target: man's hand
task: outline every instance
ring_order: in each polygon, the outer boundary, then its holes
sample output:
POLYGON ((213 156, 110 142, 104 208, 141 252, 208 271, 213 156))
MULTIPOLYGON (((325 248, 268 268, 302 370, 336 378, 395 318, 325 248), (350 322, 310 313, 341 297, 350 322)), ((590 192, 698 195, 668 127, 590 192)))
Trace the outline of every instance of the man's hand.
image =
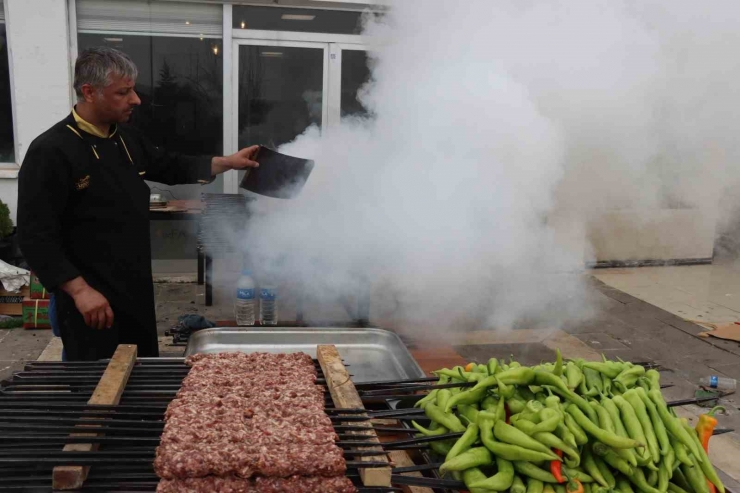
POLYGON ((219 157, 214 157, 212 160, 212 175, 215 176, 229 170, 239 170, 260 166, 257 162, 253 160, 259 149, 259 145, 255 145, 242 149, 236 153, 229 156, 219 157))
POLYGON ((113 325, 114 319, 114 314, 107 299, 99 292, 87 284, 82 277, 78 277, 61 285, 61 288, 72 297, 78 310, 83 316, 85 322, 89 327, 98 329, 109 328, 113 325))

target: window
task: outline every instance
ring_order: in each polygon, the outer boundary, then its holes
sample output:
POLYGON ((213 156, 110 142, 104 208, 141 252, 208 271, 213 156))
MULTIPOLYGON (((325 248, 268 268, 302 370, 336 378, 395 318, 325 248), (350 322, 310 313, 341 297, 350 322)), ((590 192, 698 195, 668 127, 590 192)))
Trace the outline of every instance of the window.
MULTIPOLYGON (((221 6, 166 2, 154 3, 138 1, 78 0, 78 51, 97 46, 109 46, 125 52, 134 60, 139 70, 137 90, 143 104, 134 113, 130 122, 156 143, 169 150, 188 154, 221 155, 223 151, 223 78, 222 13, 221 6)), ((223 178, 221 174, 211 185, 191 185, 168 188, 158 184, 150 184, 156 192, 164 191, 167 199, 198 199, 201 193, 223 193, 223 178)))
POLYGON ((241 29, 325 33, 340 34, 360 34, 363 26, 363 11, 349 11, 269 7, 253 6, 233 6, 233 28, 241 29))
POLYGON ((15 163, 15 158, 11 95, 9 63, 3 1, 0 0, 0 163, 15 163))

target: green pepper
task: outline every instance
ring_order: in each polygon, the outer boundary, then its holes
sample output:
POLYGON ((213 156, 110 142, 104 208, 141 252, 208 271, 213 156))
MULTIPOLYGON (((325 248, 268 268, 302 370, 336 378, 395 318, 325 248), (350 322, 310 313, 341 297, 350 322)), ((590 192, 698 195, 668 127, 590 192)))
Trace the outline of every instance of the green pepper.
POLYGON ((565 423, 561 423, 556 430, 555 434, 564 442, 574 449, 578 449, 578 444, 573 433, 569 430, 565 423))
POLYGON ((586 396, 592 397, 597 396, 603 394, 603 384, 601 378, 601 374, 597 371, 586 367, 583 371, 586 382, 586 386, 588 390, 586 396))
POLYGON ((709 490, 705 476, 694 456, 691 456, 692 463, 692 467, 688 467, 684 465, 680 466, 682 471, 689 484, 695 493, 709 493, 709 490))
POLYGON ((479 428, 477 424, 473 423, 467 426, 467 428, 463 435, 458 439, 450 451, 446 456, 445 460, 449 461, 471 448, 478 438, 479 434, 479 428))
POLYGON ((629 482, 626 478, 622 477, 618 477, 620 478, 617 481, 617 487, 620 493, 634 493, 634 492, 629 482))
POLYGON ((559 424, 563 422, 563 418, 559 411, 548 408, 544 408, 539 413, 539 423, 536 424, 533 433, 544 432, 553 432, 559 424))
POLYGON ((655 487, 658 485, 658 472, 654 471, 650 470, 652 471, 649 471, 646 477, 647 482, 650 486, 655 487))
POLYGON ((548 483, 549 484, 544 484, 543 491, 543 493, 556 493, 555 488, 554 490, 554 485, 552 485, 548 483))
POLYGON ((443 411, 435 405, 430 403, 424 409, 425 415, 431 420, 436 422, 450 430, 452 432, 464 432, 466 428, 455 415, 443 411))
POLYGON ((660 450, 662 455, 666 455, 671 449, 670 441, 664 424, 658 413, 656 406, 649 398, 646 391, 641 388, 636 389, 637 394, 643 402, 646 408, 652 424, 660 450))
POLYGON ((668 436, 671 443, 671 446, 675 453, 677 460, 682 464, 691 468, 693 464, 689 456, 685 445, 673 436, 668 436))
POLYGON ((552 486, 555 491, 555 493, 566 493, 566 491, 565 486, 564 486, 561 484, 554 484, 556 485, 552 485, 552 486))
POLYGON ((416 421, 411 421, 412 426, 424 436, 437 436, 449 433, 449 431, 447 428, 440 426, 433 430, 425 428, 417 423, 416 421))
POLYGON ((680 442, 684 444, 691 453, 696 457, 699 462, 703 462, 700 453, 701 446, 698 446, 676 418, 671 415, 660 391, 654 389, 647 393, 649 397, 655 405, 659 415, 666 427, 667 431, 674 435, 680 442))
POLYGON ((487 375, 489 375, 488 369, 486 365, 481 364, 477 364, 474 369, 473 371, 479 373, 487 375))
POLYGON ((495 358, 490 358, 487 364, 487 368, 489 376, 490 375, 494 375, 496 372, 498 368, 498 360, 495 358))
MULTIPOLYGON (((509 490, 510 493, 526 493, 527 489, 522 479, 517 475, 515 475, 513 481, 509 490)), ((510 465, 511 468, 513 472, 513 465, 510 465)))
POLYGON ((494 435, 497 440, 510 444, 551 455, 553 460, 557 460, 557 456, 546 446, 526 434, 520 430, 512 426, 507 424, 502 420, 498 420, 494 425, 494 435))
POLYGON ((511 461, 552 461, 554 456, 557 460, 561 460, 553 452, 544 453, 525 448, 517 445, 513 445, 496 441, 493 432, 494 424, 494 420, 488 419, 479 419, 480 435, 483 445, 491 451, 496 456, 511 461))
POLYGON ((490 490, 486 489, 472 488, 471 486, 473 483, 481 481, 486 479, 486 476, 479 467, 474 467, 465 470, 462 474, 463 481, 468 489, 470 493, 490 493, 490 490))
POLYGON ((556 361, 555 366, 553 372, 556 376, 558 376, 562 375, 563 371, 563 361, 561 351, 558 349, 556 349, 556 361))
POLYGON ((518 385, 525 386, 531 384, 535 377, 535 371, 528 367, 521 367, 517 368, 514 368, 498 373, 495 378, 507 385, 518 385))
POLYGON ((545 386, 546 385, 551 386, 553 391, 576 405, 592 422, 596 422, 598 418, 595 411, 591 407, 585 399, 569 390, 564 382, 559 378, 553 374, 541 371, 535 371, 535 382, 539 385, 545 386))
POLYGON ((680 487, 673 483, 669 482, 667 490, 668 491, 672 493, 689 493, 689 492, 680 487))
POLYGON ((636 440, 629 438, 621 437, 616 434, 602 429, 596 425, 585 415, 580 410, 575 404, 570 404, 566 411, 571 414, 575 420, 586 432, 605 444, 615 448, 634 448, 644 446, 636 440))
MULTIPOLYGON (((628 434, 620 417, 619 411, 612 399, 604 398, 601 401, 602 407, 608 411, 615 429, 616 434, 623 437, 628 437, 628 434)), ((637 457, 635 452, 631 449, 617 449, 616 452, 621 458, 625 460, 633 467, 637 467, 637 457)))
POLYGON ((640 397, 636 389, 632 389, 624 393, 623 397, 631 406, 634 410, 646 438, 648 449, 652 457, 653 463, 659 463, 661 455, 655 431, 651 420, 648 414, 647 409, 643 401, 640 397))
MULTIPOLYGON (((674 474, 672 481, 677 485, 683 489, 688 491, 692 491, 692 489, 688 482, 687 478, 683 473, 682 468, 679 462, 678 467, 676 467, 673 472, 674 474)), ((693 467, 693 461, 690 465, 686 467, 693 467)))
POLYGON ((551 448, 563 451, 569 458, 568 465, 575 467, 579 467, 581 458, 576 448, 571 448, 571 447, 553 434, 548 432, 537 432, 532 437, 551 448))
MULTIPOLYGON (((418 401, 414 404, 414 408, 422 408, 429 402, 436 402, 436 396, 440 389, 434 389, 427 395, 418 401)), ((443 375, 438 379, 437 385, 443 385, 449 383, 450 379, 448 376, 443 375)))
POLYGON ((526 401, 519 397, 517 391, 512 398, 508 399, 506 402, 512 415, 513 416, 520 413, 526 409, 526 401))
POLYGON ((584 430, 576 423, 574 419, 570 414, 566 413, 564 416, 564 422, 569 431, 574 435, 576 443, 579 445, 583 445, 588 443, 588 438, 584 430))
POLYGON ((612 381, 610 378, 603 374, 601 374, 603 393, 603 395, 611 395, 612 381))
POLYGON ((637 468, 633 470, 633 474, 628 477, 632 483, 636 486, 644 493, 662 493, 648 483, 647 479, 644 474, 642 469, 637 468))
POLYGON ((458 413, 460 417, 464 417, 470 423, 477 423, 478 419, 479 411, 472 405, 459 404, 457 408, 458 413))
POLYGON ((578 388, 583 378, 583 373, 574 362, 571 361, 566 364, 565 370, 565 374, 568 381, 568 388, 573 391, 578 388))
POLYGON ((459 380, 457 381, 467 382, 469 377, 472 372, 468 372, 464 371, 462 367, 457 366, 452 369, 442 368, 444 369, 434 371, 433 373, 439 376, 443 375, 448 377, 453 380, 459 380))
POLYGON ((614 379, 614 383, 619 383, 623 385, 627 389, 633 387, 639 378, 646 374, 645 368, 639 365, 635 365, 631 367, 624 370, 614 379))
POLYGON ((660 390, 660 374, 657 370, 651 369, 645 373, 645 377, 650 381, 651 386, 651 390, 660 390))
POLYGON ((693 438, 696 445, 700 452, 700 460, 699 464, 704 474, 709 481, 716 486, 717 490, 721 493, 725 493, 725 488, 711 462, 699 439, 695 430, 689 425, 687 420, 681 418, 680 422, 689 435, 693 438))
POLYGON ((609 466, 605 463, 601 457, 594 454, 592 454, 593 459, 599 471, 610 489, 614 489, 616 485, 616 480, 609 466))
POLYGON ((596 482, 605 487, 608 487, 609 485, 605 478, 598 467, 594 458, 591 450, 589 446, 584 446, 582 453, 582 463, 585 470, 596 482))
MULTIPOLYGON (((622 420, 629 437, 638 442, 640 447, 645 447, 646 442, 646 438, 640 422, 633 407, 621 396, 615 396, 612 400, 616 405, 620 412, 622 420)), ((611 445, 608 442, 607 445, 611 445)))
POLYGON ((634 469, 626 460, 621 457, 612 449, 604 444, 599 442, 592 443, 592 451, 597 455, 603 458, 603 460, 613 468, 628 476, 632 475, 634 469))
POLYGON ((481 403, 481 409, 486 410, 488 410, 495 409, 498 403, 498 399, 492 396, 487 396, 481 403))
POLYGON ((577 469, 573 469, 565 467, 562 467, 563 475, 571 479, 576 479, 583 483, 593 483, 594 479, 589 475, 584 472, 577 469))
POLYGON ((439 472, 443 474, 447 472, 458 471, 463 471, 469 468, 488 465, 492 463, 492 458, 490 453, 486 447, 475 447, 464 452, 452 459, 443 463, 439 468, 439 472))
POLYGON ((446 401, 446 405, 444 407, 437 405, 446 412, 449 412, 454 407, 463 404, 474 404, 479 402, 486 394, 486 387, 477 389, 475 388, 463 391, 453 396, 446 401))
POLYGON ((436 402, 436 406, 443 410, 444 410, 448 401, 452 396, 450 389, 441 389, 437 394, 436 402))
POLYGON ((543 493, 544 484, 542 481, 529 477, 531 478, 527 478, 527 486, 526 493, 543 493))
POLYGON ((444 440, 442 441, 434 441, 430 443, 430 447, 434 452, 443 457, 447 455, 451 449, 453 444, 449 442, 453 440, 444 440))
POLYGON ((544 470, 527 461, 514 461, 513 464, 516 472, 533 479, 546 483, 559 483, 551 473, 544 470))
POLYGON ((668 485, 672 475, 672 471, 664 460, 659 465, 658 478, 658 482, 657 489, 663 492, 667 491, 668 485))
POLYGON ((500 380, 498 380, 499 396, 502 399, 507 399, 511 398, 514 394, 516 390, 515 386, 506 384, 500 380))
POLYGON ((511 462, 505 460, 497 457, 496 461, 497 465, 497 472, 494 476, 469 485, 473 488, 478 488, 499 491, 504 491, 508 489, 513 485, 514 479, 514 468, 511 462))
POLYGON ((476 385, 469 390, 487 389, 496 385, 497 385, 498 380, 496 376, 491 375, 484 378, 478 381, 476 385))
POLYGON ((587 368, 597 371, 606 375, 610 378, 614 379, 620 374, 625 367, 624 364, 608 361, 610 362, 598 363, 600 362, 592 362, 584 363, 582 369, 584 370, 587 368))
POLYGON ((596 401, 591 401, 591 403, 595 409, 597 413, 599 420, 599 426, 603 429, 612 433, 616 433, 616 429, 614 424, 608 411, 604 407, 599 405, 596 401))

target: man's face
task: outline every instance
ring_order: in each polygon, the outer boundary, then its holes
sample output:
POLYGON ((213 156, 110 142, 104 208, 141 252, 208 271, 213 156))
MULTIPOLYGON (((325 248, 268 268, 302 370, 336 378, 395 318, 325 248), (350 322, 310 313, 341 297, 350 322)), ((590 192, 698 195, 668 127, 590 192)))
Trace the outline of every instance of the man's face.
POLYGON ((92 90, 85 97, 86 101, 92 103, 100 120, 106 123, 122 123, 128 121, 135 107, 141 104, 141 100, 136 93, 135 88, 135 81, 129 78, 112 75, 110 84, 105 87, 102 91, 92 90))

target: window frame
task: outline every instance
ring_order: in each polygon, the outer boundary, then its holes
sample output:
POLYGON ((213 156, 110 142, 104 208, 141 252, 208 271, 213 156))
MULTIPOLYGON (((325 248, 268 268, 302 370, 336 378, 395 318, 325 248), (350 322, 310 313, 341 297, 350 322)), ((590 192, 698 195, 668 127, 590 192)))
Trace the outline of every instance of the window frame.
MULTIPOLYGON (((20 163, 18 163, 19 150, 17 137, 18 133, 16 117, 16 109, 13 64, 10 55, 8 58, 8 66, 10 93, 11 114, 13 133, 13 138, 14 162, 0 162, 0 179, 17 179, 20 168, 20 163)), ((8 18, 8 5, 3 0, 2 4, 3 14, 3 18, 0 22, 7 26, 8 18)), ((9 55, 12 52, 11 47, 11 41, 8 35, 6 26, 6 42, 9 55)))

